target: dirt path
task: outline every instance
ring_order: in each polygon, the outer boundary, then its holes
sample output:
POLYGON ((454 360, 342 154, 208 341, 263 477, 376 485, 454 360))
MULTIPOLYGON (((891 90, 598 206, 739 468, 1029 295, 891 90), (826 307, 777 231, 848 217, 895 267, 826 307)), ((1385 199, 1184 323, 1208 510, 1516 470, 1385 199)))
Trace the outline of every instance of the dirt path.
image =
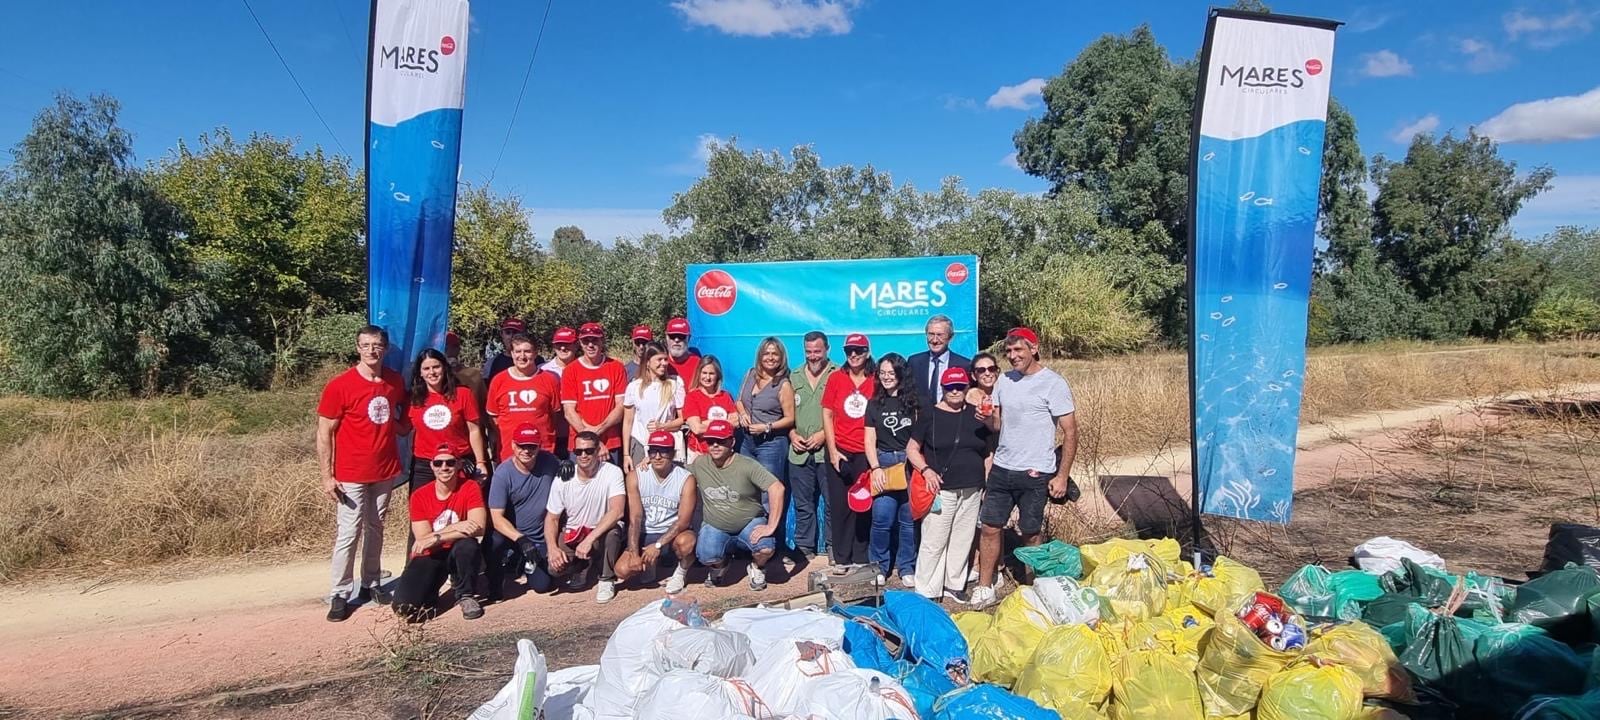
MULTIPOLYGON (((42 716, 70 716, 212 692, 339 673, 362 666, 394 646, 394 621, 385 609, 362 608, 343 624, 326 623, 320 597, 326 589, 326 561, 317 560, 157 583, 59 584, 0 589, 0 606, 15 610, 0 615, 0 704, 42 716)), ((1296 491, 1324 486, 1355 464, 1373 462, 1375 451, 1404 443, 1403 433, 1384 432, 1438 420, 1454 427, 1486 421, 1470 408, 1481 407, 1487 400, 1444 403, 1408 410, 1366 414, 1301 429, 1296 470, 1296 491)), ((432 636, 462 640, 512 632, 538 638, 580 625, 613 623, 658 596, 660 591, 630 590, 609 605, 597 606, 590 593, 518 598, 490 608, 484 619, 469 623, 453 612, 426 626, 432 636)), ((1116 459, 1095 470, 1100 483, 1086 483, 1081 511, 1111 523, 1140 513, 1139 503, 1187 503, 1187 448, 1174 448, 1157 454, 1116 459)), ((826 566, 820 561, 791 575, 773 573, 768 591, 756 595, 740 585, 695 593, 711 603, 777 601, 806 592, 805 572, 826 566)), ((1565 389, 1567 394, 1600 394, 1600 384, 1565 389)), ((400 557, 390 557, 386 566, 398 569, 400 557)))

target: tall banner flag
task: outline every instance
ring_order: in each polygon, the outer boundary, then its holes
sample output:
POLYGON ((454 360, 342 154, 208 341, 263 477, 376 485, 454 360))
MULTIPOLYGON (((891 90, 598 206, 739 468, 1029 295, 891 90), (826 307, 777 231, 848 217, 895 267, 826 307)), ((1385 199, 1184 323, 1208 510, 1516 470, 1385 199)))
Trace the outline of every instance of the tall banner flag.
POLYGON ((1336 21, 1225 10, 1211 11, 1202 55, 1192 141, 1189 256, 1190 353, 1194 500, 1197 512, 1279 523, 1290 521, 1296 440, 1303 387, 1308 305, 1336 21))
POLYGON ((366 155, 369 320, 389 331, 391 343, 384 364, 405 374, 417 352, 426 347, 442 348, 447 327, 453 229, 463 107, 469 16, 468 0, 373 0, 369 47, 366 155))
POLYGON ((925 328, 928 318, 941 314, 952 318, 955 333, 949 347, 957 353, 971 358, 977 349, 978 259, 974 256, 688 265, 686 269, 687 306, 694 344, 703 355, 716 355, 722 363, 730 391, 737 394, 743 375, 752 365, 760 340, 771 335, 784 343, 792 368, 803 362, 803 335, 814 330, 828 334, 834 362, 843 363, 842 344, 846 334, 859 332, 868 335, 874 358, 894 351, 906 356, 926 349, 925 328))

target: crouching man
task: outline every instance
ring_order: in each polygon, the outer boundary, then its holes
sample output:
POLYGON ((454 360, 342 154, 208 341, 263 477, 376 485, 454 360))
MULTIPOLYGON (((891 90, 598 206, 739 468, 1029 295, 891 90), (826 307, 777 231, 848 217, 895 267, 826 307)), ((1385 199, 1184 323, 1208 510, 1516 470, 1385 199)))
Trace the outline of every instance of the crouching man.
POLYGON ((639 466, 627 481, 629 517, 627 527, 629 540, 627 549, 618 564, 619 580, 626 581, 633 574, 641 571, 652 579, 662 559, 670 559, 676 567, 663 588, 667 594, 677 594, 685 588, 687 572, 695 557, 696 537, 690 526, 696 510, 697 495, 695 478, 689 471, 673 462, 676 449, 674 435, 666 431, 655 431, 648 436, 647 461, 639 466))
POLYGON ((571 450, 575 458, 573 477, 559 479, 551 489, 545 519, 545 537, 548 544, 548 564, 552 575, 566 579, 567 590, 577 591, 584 587, 593 568, 599 566, 599 581, 596 587, 596 602, 604 604, 615 598, 615 564, 624 544, 622 522, 626 508, 626 491, 623 474, 619 467, 602 459, 603 448, 599 434, 585 430, 574 437, 571 450))
POLYGON ((703 521, 697 538, 696 553, 698 560, 709 568, 706 584, 713 587, 721 582, 733 550, 746 551, 753 557, 747 571, 751 590, 766 589, 765 567, 776 551, 774 533, 779 526, 785 490, 775 476, 754 460, 733 451, 734 427, 725 420, 716 420, 709 423, 702 436, 708 451, 689 467, 699 491, 703 521))
POLYGON ((458 459, 447 443, 437 447, 430 462, 435 481, 415 490, 410 496, 410 518, 415 542, 410 551, 410 560, 400 578, 392 600, 396 614, 411 622, 420 622, 432 616, 444 581, 448 576, 454 590, 457 604, 466 620, 482 617, 481 595, 477 586, 482 565, 480 542, 487 524, 485 504, 478 482, 466 481, 458 459))

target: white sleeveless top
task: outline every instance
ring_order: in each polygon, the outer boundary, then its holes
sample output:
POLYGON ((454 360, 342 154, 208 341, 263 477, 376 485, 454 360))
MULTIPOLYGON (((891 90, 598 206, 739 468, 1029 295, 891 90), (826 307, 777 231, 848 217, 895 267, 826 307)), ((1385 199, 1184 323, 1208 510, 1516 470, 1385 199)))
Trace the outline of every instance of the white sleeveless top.
POLYGON ((657 534, 666 532, 677 522, 683 487, 690 473, 684 468, 675 464, 665 479, 659 477, 656 471, 647 464, 641 464, 636 470, 640 497, 644 515, 644 534, 657 534))

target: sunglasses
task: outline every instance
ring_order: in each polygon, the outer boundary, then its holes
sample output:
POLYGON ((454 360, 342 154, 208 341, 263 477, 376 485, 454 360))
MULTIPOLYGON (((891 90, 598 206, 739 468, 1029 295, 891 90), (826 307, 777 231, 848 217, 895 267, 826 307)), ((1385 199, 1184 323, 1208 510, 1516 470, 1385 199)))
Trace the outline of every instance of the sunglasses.
POLYGON ((649 457, 656 457, 663 456, 670 457, 675 453, 675 448, 652 447, 647 449, 647 453, 649 457))
POLYGON ((598 449, 597 447, 587 447, 585 448, 574 448, 572 452, 576 455, 581 456, 593 455, 597 453, 598 449))
POLYGON ((731 446, 734 441, 730 438, 704 438, 705 442, 710 445, 731 446))
POLYGON ((430 464, 434 468, 446 468, 455 467, 458 462, 456 459, 433 459, 430 464))
POLYGON ((980 374, 997 372, 999 366, 995 365, 989 365, 991 366, 975 367, 973 369, 973 373, 980 374))
POLYGON ((603 341, 601 338, 588 337, 579 339, 579 344, 588 345, 599 344, 603 341))
POLYGON ((689 335, 683 334, 670 333, 665 336, 670 340, 679 341, 683 341, 687 339, 689 335))
POLYGON ((948 393, 953 392, 963 392, 967 389, 968 385, 944 385, 943 388, 944 392, 948 393))
POLYGON ((869 352, 867 348, 853 347, 848 347, 844 349, 847 356, 865 355, 869 352))
POLYGON ((633 341, 636 347, 641 347, 649 343, 651 341, 641 339, 637 339, 633 341))
POLYGON ((537 453, 540 449, 540 444, 516 444, 515 447, 517 450, 532 453, 537 453))

